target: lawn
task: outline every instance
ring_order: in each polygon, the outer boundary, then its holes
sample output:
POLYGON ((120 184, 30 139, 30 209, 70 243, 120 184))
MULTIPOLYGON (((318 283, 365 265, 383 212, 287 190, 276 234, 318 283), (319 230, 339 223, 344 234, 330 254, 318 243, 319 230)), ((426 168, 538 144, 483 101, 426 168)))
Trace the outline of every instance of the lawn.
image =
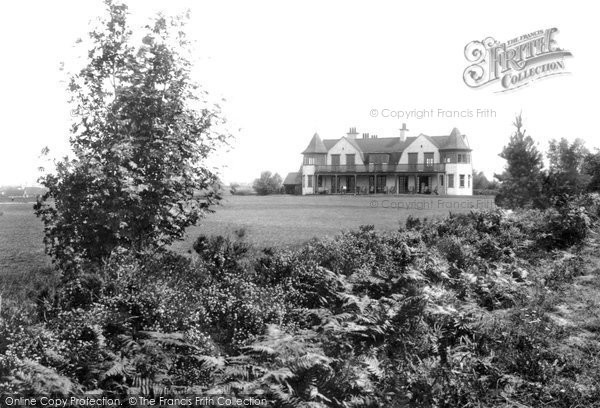
POLYGON ((53 280, 50 258, 45 255, 43 241, 43 226, 33 213, 33 203, 0 203, 0 298, 7 293, 18 298, 17 293, 28 293, 36 291, 38 287, 43 286, 43 281, 53 280))
MULTIPOLYGON (((226 196, 220 205, 197 226, 189 228, 185 240, 174 245, 174 249, 182 253, 190 250, 193 242, 199 234, 215 235, 219 234, 232 235, 238 230, 245 229, 245 239, 258 247, 298 245, 314 237, 332 236, 344 229, 354 229, 361 225, 371 224, 380 229, 396 229, 410 214, 422 218, 431 218, 447 215, 449 211, 458 212, 470 211, 473 207, 485 208, 491 205, 489 198, 479 197, 403 196, 279 196, 226 196)), ((50 264, 48 257, 44 255, 42 223, 34 216, 31 203, 0 203, 0 271, 0 276, 27 274, 48 268, 50 264)))
POLYGON ((279 246, 298 245, 314 237, 332 236, 343 230, 356 228, 361 225, 373 225, 379 229, 395 230, 411 215, 421 218, 433 218, 447 215, 449 211, 458 212, 470 211, 473 207, 490 208, 493 200, 488 197, 476 197, 452 198, 436 196, 355 196, 351 195, 317 196, 301 196, 280 195, 276 196, 227 196, 220 205, 197 226, 188 229, 186 240, 174 246, 179 250, 188 250, 194 239, 201 234, 213 235, 218 234, 234 235, 236 230, 245 229, 245 239, 258 246, 279 246))

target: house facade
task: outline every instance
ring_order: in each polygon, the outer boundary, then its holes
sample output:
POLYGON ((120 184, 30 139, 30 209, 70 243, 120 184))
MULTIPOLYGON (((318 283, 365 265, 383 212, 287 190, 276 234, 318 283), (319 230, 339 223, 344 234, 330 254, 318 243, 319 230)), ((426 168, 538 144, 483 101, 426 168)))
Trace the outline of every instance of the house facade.
POLYGON ((294 175, 296 180, 301 183, 299 189, 302 195, 327 193, 332 194, 350 193, 355 194, 411 194, 472 195, 472 177, 471 150, 466 136, 461 134, 455 127, 449 135, 437 136, 420 135, 410 137, 406 136, 407 127, 403 124, 399 137, 382 138, 364 133, 360 136, 354 127, 343 137, 336 139, 323 139, 316 133, 302 154, 303 162, 300 171, 294 175))

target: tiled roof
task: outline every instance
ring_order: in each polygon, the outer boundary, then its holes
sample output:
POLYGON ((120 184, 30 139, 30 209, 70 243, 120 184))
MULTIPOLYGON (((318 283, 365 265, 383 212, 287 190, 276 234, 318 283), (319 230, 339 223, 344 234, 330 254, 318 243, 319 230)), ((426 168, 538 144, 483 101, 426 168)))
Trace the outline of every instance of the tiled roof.
MULTIPOLYGON (((363 138, 351 139, 347 138, 348 142, 354 145, 362 154, 381 153, 397 153, 401 152, 417 138, 416 136, 406 138, 403 143, 399 137, 383 138, 375 138, 361 139, 363 138)), ((434 144, 438 149, 443 150, 459 149, 462 150, 471 150, 458 129, 454 128, 450 135, 438 136, 434 136, 422 135, 434 144)), ((323 139, 322 143, 326 151, 330 150, 340 139, 323 139)), ((313 143, 314 137, 309 148, 313 143)))
POLYGON ((390 138, 380 138, 358 139, 356 141, 359 146, 364 153, 387 153, 403 151, 406 147, 416 139, 416 137, 407 137, 403 143, 399 137, 394 137, 390 138))
POLYGON ((285 178, 284 182, 283 180, 283 185, 296 185, 301 184, 301 176, 299 172, 290 172, 285 178))
POLYGON ((323 142, 327 150, 329 150, 341 139, 324 139, 323 142))
MULTIPOLYGON (((401 151, 416 139, 416 137, 407 137, 403 143, 399 137, 388 138, 348 139, 347 140, 363 153, 388 153, 401 151)), ((340 139, 326 139, 322 141, 328 150, 332 148, 340 139)))
POLYGON ((445 145, 439 148, 442 150, 456 149, 465 150, 471 150, 467 144, 464 137, 457 128, 453 128, 451 134, 447 137, 445 145))
POLYGON ((327 153, 328 150, 323 142, 317 133, 315 133, 309 144, 306 149, 301 153, 303 154, 322 153, 327 153))

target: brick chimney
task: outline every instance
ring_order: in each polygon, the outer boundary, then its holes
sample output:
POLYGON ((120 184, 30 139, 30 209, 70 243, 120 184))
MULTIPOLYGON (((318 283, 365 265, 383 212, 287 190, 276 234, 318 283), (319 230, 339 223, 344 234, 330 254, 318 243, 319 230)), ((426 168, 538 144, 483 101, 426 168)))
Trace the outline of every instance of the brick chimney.
POLYGON ((350 139, 356 139, 358 134, 355 127, 351 127, 347 133, 347 138, 350 139))
POLYGON ((402 126, 403 127, 399 129, 400 131, 400 139, 403 143, 406 139, 406 133, 408 130, 406 127, 406 123, 403 123, 402 126))
POLYGON ((362 136, 363 139, 368 139, 369 137, 369 133, 363 133, 362 136))

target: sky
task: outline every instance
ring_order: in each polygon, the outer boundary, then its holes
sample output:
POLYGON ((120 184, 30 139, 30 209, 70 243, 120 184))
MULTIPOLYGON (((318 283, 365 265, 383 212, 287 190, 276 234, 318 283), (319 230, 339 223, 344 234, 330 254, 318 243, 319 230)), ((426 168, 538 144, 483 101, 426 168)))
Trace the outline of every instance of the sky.
MULTIPOLYGON (((510 137, 514 116, 521 111, 527 131, 544 151, 552 138, 583 139, 589 148, 600 147, 596 122, 600 81, 597 69, 600 64, 593 3, 546 1, 460 2, 434 1, 411 2, 365 1, 324 2, 320 1, 128 1, 134 25, 143 23, 159 10, 174 15, 190 7, 189 36, 196 41, 194 74, 215 101, 223 98, 222 111, 235 138, 229 150, 212 158, 225 182, 250 182, 266 169, 282 174, 299 169, 302 151, 316 131, 322 138, 340 138, 351 127, 383 137, 397 136, 403 121, 407 123, 408 136, 449 134, 454 126, 467 136, 471 146, 474 167, 489 176, 502 171, 504 161, 497 156, 510 137), (472 90, 463 81, 463 70, 469 65, 464 55, 465 44, 491 36, 500 42, 548 27, 558 27, 557 44, 574 55, 564 61, 570 74, 550 77, 514 91, 496 94, 490 86, 472 90), (433 110, 434 114, 420 119, 391 117, 391 112, 433 110), (476 117, 477 109, 494 111, 489 117, 476 117), (463 111, 472 111, 475 117, 460 117, 463 111)), ((0 67, 3 96, 0 100, 0 184, 34 185, 39 175, 40 151, 45 145, 56 158, 68 152, 70 117, 65 86, 66 74, 59 69, 61 61, 73 62, 75 41, 89 30, 89 23, 102 12, 102 1, 35 1, 1 3, 0 43, 4 57, 0 67)))

